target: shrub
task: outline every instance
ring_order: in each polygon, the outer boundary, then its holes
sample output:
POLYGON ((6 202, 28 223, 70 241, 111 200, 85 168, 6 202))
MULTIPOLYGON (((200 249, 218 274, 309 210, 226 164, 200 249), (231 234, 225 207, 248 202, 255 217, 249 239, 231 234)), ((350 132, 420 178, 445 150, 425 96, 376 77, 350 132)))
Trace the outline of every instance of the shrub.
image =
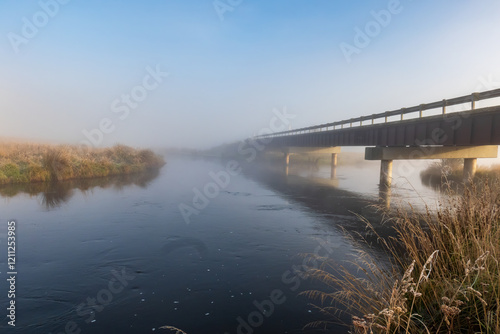
POLYGON ((7 176, 0 170, 0 184, 5 184, 9 182, 9 180, 7 176))
POLYGON ((146 166, 155 167, 159 167, 163 165, 164 165, 164 161, 152 151, 150 150, 140 150, 138 154, 141 163, 148 165, 146 166))
POLYGON ((27 175, 27 179, 32 182, 42 182, 49 181, 51 180, 51 176, 50 172, 42 167, 42 166, 31 163, 27 167, 26 171, 27 175))
POLYGON ((18 166, 12 163, 8 163, 1 167, 1 171, 5 176, 11 183, 15 183, 26 182, 27 180, 26 175, 21 174, 21 172, 18 166))
POLYGON ((44 169, 48 171, 51 175, 51 179, 59 181, 72 178, 73 176, 73 170, 71 162, 71 158, 68 152, 63 149, 59 148, 60 149, 49 148, 43 157, 43 165, 44 169))
POLYGON ((122 145, 107 149, 100 149, 71 146, 53 146, 32 144, 10 143, 2 143, 0 147, 0 184, 29 182, 58 181, 80 178, 105 177, 105 176, 140 172, 152 168, 159 168, 165 164, 163 158, 148 150, 138 150, 122 145))

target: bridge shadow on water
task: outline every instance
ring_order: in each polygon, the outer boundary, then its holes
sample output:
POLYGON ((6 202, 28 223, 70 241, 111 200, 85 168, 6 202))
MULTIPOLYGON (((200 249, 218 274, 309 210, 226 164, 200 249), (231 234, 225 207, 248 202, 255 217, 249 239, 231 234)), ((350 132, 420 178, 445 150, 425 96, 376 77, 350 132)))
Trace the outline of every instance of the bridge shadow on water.
MULTIPOLYGON (((369 230, 361 217, 369 221, 378 235, 385 238, 396 235, 389 223, 383 223, 387 213, 386 202, 390 200, 390 191, 380 190, 380 197, 365 195, 339 188, 337 179, 303 176, 306 167, 302 166, 295 168, 290 168, 287 173, 282 164, 263 162, 258 162, 251 164, 243 165, 243 174, 271 190, 280 193, 289 201, 303 207, 308 211, 319 216, 327 228, 333 228, 342 233, 346 233, 360 241, 364 240, 373 247, 370 252, 385 257, 386 254, 373 231, 369 230)), ((310 174, 314 175, 314 165, 313 170, 310 174)))
MULTIPOLYGON (((289 167, 287 172, 282 163, 257 162, 243 166, 243 175, 257 182, 262 186, 282 196, 291 204, 318 217, 318 235, 322 238, 327 235, 335 234, 343 236, 346 243, 352 247, 345 255, 331 254, 327 257, 335 263, 345 268, 356 277, 367 278, 353 263, 357 262, 358 251, 369 254, 375 265, 379 268, 384 268, 389 272, 392 266, 389 253, 381 243, 378 236, 385 238, 396 237, 394 230, 389 222, 384 222, 388 213, 383 199, 378 198, 377 195, 359 193, 340 188, 338 178, 321 178, 316 175, 321 175, 314 166, 289 167), (367 224, 363 219, 368 220, 372 225, 375 232, 367 228, 367 224)), ((352 312, 340 304, 335 304, 338 312, 334 319, 320 314, 314 319, 319 321, 326 320, 332 321, 331 332, 348 333, 352 312)), ((323 291, 327 293, 335 292, 333 286, 316 281, 309 281, 309 289, 323 291)), ((321 333, 330 332, 315 328, 303 333, 321 333)), ((340 273, 331 272, 339 279, 344 279, 340 273)), ((314 304, 319 305, 318 301, 309 300, 314 304)))
POLYGON ((148 187, 151 182, 159 176, 159 169, 153 169, 145 172, 97 178, 79 179, 55 182, 45 182, 2 185, 0 188, 0 196, 6 198, 11 198, 22 194, 26 194, 30 196, 39 196, 41 200, 41 205, 48 210, 56 209, 69 201, 75 194, 76 189, 84 194, 91 192, 96 188, 102 188, 104 189, 111 188, 119 191, 127 187, 136 186, 143 188, 148 187))

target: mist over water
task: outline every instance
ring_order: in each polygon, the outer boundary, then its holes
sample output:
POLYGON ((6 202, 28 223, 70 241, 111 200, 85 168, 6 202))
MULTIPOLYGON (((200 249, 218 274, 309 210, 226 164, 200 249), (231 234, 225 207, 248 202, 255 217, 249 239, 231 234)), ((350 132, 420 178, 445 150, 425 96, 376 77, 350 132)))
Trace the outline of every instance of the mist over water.
MULTIPOLYGON (((370 206, 379 202, 376 187, 378 172, 373 166, 338 167, 337 179, 329 179, 329 169, 303 168, 291 170, 287 177, 279 165, 267 164, 243 165, 242 173, 231 178, 230 183, 186 224, 179 209, 181 203, 192 204, 195 191, 211 180, 210 173, 225 169, 226 161, 209 159, 172 157, 159 173, 138 175, 128 179, 104 179, 84 186, 79 182, 62 182, 59 187, 48 189, 0 189, 2 200, 0 206, 3 218, 15 217, 18 228, 18 269, 19 273, 17 302, 22 306, 18 319, 18 333, 61 333, 67 328, 81 329, 83 333, 139 333, 155 331, 166 325, 176 326, 190 333, 246 333, 247 327, 261 333, 302 333, 304 324, 322 318, 299 292, 320 286, 299 275, 302 262, 300 254, 313 253, 318 249, 341 264, 350 259, 356 248, 340 229, 363 232, 364 226, 354 214, 362 214, 376 222, 381 218, 370 206)), ((371 252, 384 262, 384 254, 375 247, 371 252)), ((347 327, 338 326, 337 332, 347 332, 347 327)), ((349 322, 347 314, 340 319, 349 322)), ((403 199, 406 189, 401 187, 403 199)), ((7 265, 2 258, 0 266, 7 265)))
MULTIPOLYGON (((324 287, 306 278, 303 255, 317 253, 355 270, 349 263, 361 249, 373 255, 382 267, 389 260, 359 217, 366 217, 382 237, 394 233, 383 221, 383 210, 410 205, 416 209, 433 208, 443 194, 434 179, 423 184, 418 176, 428 162, 394 161, 392 189, 379 189, 380 162, 340 163, 333 178, 330 165, 292 162, 286 174, 282 161, 272 163, 257 156, 266 149, 262 135, 324 124, 346 120, 339 128, 371 125, 448 113, 459 115, 457 122, 467 124, 460 111, 500 104, 500 97, 476 102, 477 93, 500 88, 500 2, 496 0, 443 2, 401 0, 367 1, 212 0, 110 1, 29 0, 0 2, 0 184, 0 202, 0 303, 0 333, 56 334, 169 332, 161 326, 175 326, 188 334, 319 333, 303 325, 324 318, 300 292, 324 287), (432 109, 418 108, 411 115, 396 112, 404 108, 423 106, 465 95, 466 103, 432 109), (133 173, 163 164, 152 152, 166 153, 166 166, 144 173, 133 173), (367 238, 370 248, 346 236, 345 232, 367 238), (16 252, 6 247, 15 229, 16 252), (120 145, 138 148, 137 155, 118 154, 131 150, 120 145), (392 109, 391 117, 372 117, 392 109), (11 279, 9 268, 17 269, 16 279, 11 279), (5 307, 15 300, 16 312, 5 307), (9 263, 15 253, 15 266, 9 263)), ((340 312, 339 323, 331 326, 334 333, 347 333, 352 314, 340 312)), ((354 130, 351 145, 360 143, 354 130)), ((362 148, 342 147, 342 153, 362 148)))

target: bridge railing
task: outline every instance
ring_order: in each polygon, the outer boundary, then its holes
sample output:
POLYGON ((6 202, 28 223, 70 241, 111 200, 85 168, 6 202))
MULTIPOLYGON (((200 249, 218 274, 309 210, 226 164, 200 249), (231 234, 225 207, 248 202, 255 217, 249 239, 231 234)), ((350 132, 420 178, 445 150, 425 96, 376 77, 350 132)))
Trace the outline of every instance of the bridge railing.
POLYGON ((332 130, 348 128, 359 126, 373 125, 377 119, 384 119, 384 123, 393 122, 389 121, 389 117, 399 116, 400 120, 404 120, 404 116, 411 113, 419 112, 419 118, 422 118, 424 110, 439 109, 440 107, 442 114, 446 114, 447 107, 469 103, 471 104, 471 110, 474 110, 476 102, 483 100, 500 97, 500 89, 486 91, 473 93, 469 95, 454 98, 420 105, 386 112, 339 121, 291 130, 257 136, 255 138, 260 138, 295 135, 299 134, 332 130), (369 120, 369 124, 363 123, 369 120), (355 125, 355 123, 359 123, 359 125, 355 125))

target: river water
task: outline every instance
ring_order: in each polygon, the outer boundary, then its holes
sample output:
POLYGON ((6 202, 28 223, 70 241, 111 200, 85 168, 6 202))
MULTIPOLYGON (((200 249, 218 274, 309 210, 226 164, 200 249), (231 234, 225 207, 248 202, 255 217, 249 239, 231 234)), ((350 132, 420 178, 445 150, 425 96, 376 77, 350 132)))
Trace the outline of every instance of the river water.
MULTIPOLYGON (((344 236, 341 227, 354 232, 365 228, 354 213, 368 216, 376 225, 380 219, 370 206, 378 202, 378 163, 368 163, 361 166, 339 166, 335 180, 331 180, 329 167, 290 169, 288 177, 281 168, 264 165, 245 166, 242 171, 224 180, 227 161, 186 158, 172 158, 158 173, 51 185, 12 186, 0 188, 1 248, 7 249, 7 221, 16 220, 16 314, 15 329, 8 325, 9 319, 2 314, 0 333, 169 333, 162 326, 175 326, 189 333, 302 333, 304 324, 322 318, 300 291, 321 287, 300 274, 301 254, 317 252, 343 264, 356 250, 357 246, 344 236), (219 175, 219 185, 215 188, 214 175, 219 175)), ((395 186, 392 199, 421 204, 422 197, 433 203, 437 197, 435 192, 421 185, 417 174, 421 166, 411 169, 395 167, 395 186), (405 178, 398 177, 398 171, 403 171, 405 178)), ((0 299, 3 311, 7 316, 7 251, 0 259, 0 299)), ((339 325, 332 330, 347 333, 347 327, 339 325)), ((338 320, 348 322, 348 315, 338 320)))

